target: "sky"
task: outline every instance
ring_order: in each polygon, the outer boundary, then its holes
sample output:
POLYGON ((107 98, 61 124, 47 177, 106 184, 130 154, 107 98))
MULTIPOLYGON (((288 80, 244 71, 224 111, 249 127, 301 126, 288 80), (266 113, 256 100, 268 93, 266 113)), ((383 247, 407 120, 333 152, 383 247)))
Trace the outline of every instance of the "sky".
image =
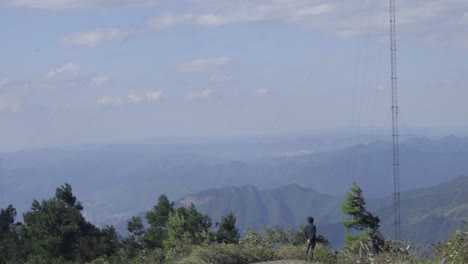
MULTIPOLYGON (((67 0, 0 0, 0 150, 90 142, 139 140, 162 137, 206 137, 282 133, 294 131, 314 131, 347 128, 391 128, 391 114, 389 28, 388 1, 364 0, 67 0)), ((398 94, 401 127, 448 127, 456 131, 468 127, 468 0, 426 0, 400 1, 396 0, 397 18, 398 94)))

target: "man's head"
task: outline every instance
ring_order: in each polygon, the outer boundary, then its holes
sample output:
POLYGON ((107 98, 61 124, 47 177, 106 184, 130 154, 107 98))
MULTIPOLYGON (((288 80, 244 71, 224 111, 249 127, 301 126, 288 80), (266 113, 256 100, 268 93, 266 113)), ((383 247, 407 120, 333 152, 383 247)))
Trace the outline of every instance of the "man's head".
POLYGON ((310 216, 308 217, 307 218, 308 223, 313 224, 314 222, 314 218, 310 216))

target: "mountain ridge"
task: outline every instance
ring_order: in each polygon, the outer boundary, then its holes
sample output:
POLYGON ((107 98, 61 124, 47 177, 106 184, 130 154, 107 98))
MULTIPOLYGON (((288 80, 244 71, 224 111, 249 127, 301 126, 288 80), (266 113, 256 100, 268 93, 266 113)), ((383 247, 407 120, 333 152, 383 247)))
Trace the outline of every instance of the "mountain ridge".
MULTIPOLYGON (((261 190, 252 186, 231 187, 207 190, 199 193, 189 195, 177 201, 175 206, 187 206, 186 197, 205 201, 197 206, 197 210, 210 216, 216 221, 231 211, 237 216, 239 230, 243 230, 247 227, 257 229, 263 226, 278 225, 285 227, 292 226, 296 228, 305 223, 306 217, 310 215, 314 216, 319 233, 328 238, 337 249, 344 244, 344 230, 340 222, 346 218, 341 212, 341 205, 344 201, 344 196, 338 197, 322 194, 310 187, 303 187, 296 184, 292 184, 272 190, 261 190), (202 200, 207 194, 211 195, 209 200, 202 200)), ((468 176, 459 176, 453 180, 434 186, 401 192, 402 228, 405 232, 404 238, 420 244, 434 243, 448 236, 451 230, 458 226, 456 218, 468 218, 468 196, 466 192, 468 188, 468 176)), ((388 236, 392 236, 393 212, 392 196, 381 199, 366 199, 370 211, 381 218, 382 232, 388 236)), ((366 198, 366 190, 364 189, 363 194, 366 198)))

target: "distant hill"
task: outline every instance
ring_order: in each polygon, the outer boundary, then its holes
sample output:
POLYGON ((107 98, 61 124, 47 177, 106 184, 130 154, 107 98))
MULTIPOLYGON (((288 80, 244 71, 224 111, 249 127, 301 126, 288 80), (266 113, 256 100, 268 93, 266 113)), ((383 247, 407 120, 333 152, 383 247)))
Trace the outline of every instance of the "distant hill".
MULTIPOLYGON (((450 231, 460 227, 460 219, 468 220, 468 176, 460 176, 454 180, 434 186, 425 188, 418 189, 401 193, 402 235, 405 239, 424 244, 437 242, 448 237, 450 231)), ((394 219, 392 197, 384 199, 370 201, 370 206, 374 211, 382 220, 382 229, 384 233, 393 234, 392 224, 394 219)))
MULTIPOLYGON (((177 206, 187 206, 191 203, 195 204, 198 210, 212 217, 215 222, 232 210, 237 217, 237 224, 241 231, 248 227, 257 229, 262 226, 268 226, 276 224, 282 226, 292 226, 296 228, 304 224, 307 216, 312 215, 316 220, 318 232, 328 238, 335 248, 340 248, 344 242, 344 230, 341 224, 344 217, 341 213, 341 208, 344 198, 338 198, 320 193, 310 188, 304 188, 297 185, 289 185, 278 189, 261 191, 251 186, 225 188, 205 191, 187 196, 176 202, 177 206)), ((462 176, 448 182, 431 187, 402 192, 401 197, 401 206, 403 238, 420 244, 435 243, 447 237, 451 230, 459 227, 458 218, 468 219, 468 177, 462 176)), ((371 212, 380 217, 383 233, 388 236, 393 236, 393 202, 392 197, 382 199, 367 199, 368 207, 371 212)), ((365 197, 367 191, 363 189, 365 197)))
MULTIPOLYGON (((368 197, 381 197, 393 193, 392 156, 392 143, 383 141, 376 141, 366 144, 361 144, 338 151, 299 156, 289 160, 289 162, 279 161, 273 167, 278 170, 284 171, 283 177, 292 179, 304 186, 310 186, 324 193, 335 195, 341 195, 355 180, 362 188, 367 190, 368 197)), ((460 138, 449 136, 438 140, 431 140, 424 138, 412 138, 400 143, 400 151, 401 191, 417 188, 431 186, 457 177, 461 175, 468 175, 468 138, 460 138)))
MULTIPOLYGON (((379 140, 374 137, 347 138, 343 135, 310 136, 304 135, 295 135, 287 137, 280 136, 263 138, 240 138, 233 140, 204 140, 175 144, 124 144, 77 146, 60 149, 42 149, 0 153, 5 165, 4 190, 5 204, 12 204, 19 210, 19 215, 30 208, 32 200, 47 198, 54 194, 55 188, 66 182, 70 183, 78 197, 84 204, 86 218, 96 224, 113 224, 152 207, 160 194, 164 193, 174 200, 203 190, 233 186, 251 185, 261 189, 273 189, 290 184, 296 184, 313 188, 323 194, 342 196, 354 180, 366 191, 367 197, 382 198, 392 193, 391 143, 379 140)), ((451 136, 436 140, 413 138, 404 140, 401 145, 401 189, 406 190, 429 186, 453 179, 460 175, 468 175, 468 139, 451 136)))

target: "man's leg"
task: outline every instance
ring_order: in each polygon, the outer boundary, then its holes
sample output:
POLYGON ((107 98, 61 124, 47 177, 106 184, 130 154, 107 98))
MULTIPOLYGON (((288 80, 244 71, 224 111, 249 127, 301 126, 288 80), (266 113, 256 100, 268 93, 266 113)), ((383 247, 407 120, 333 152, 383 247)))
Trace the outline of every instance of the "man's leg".
POLYGON ((316 242, 314 241, 315 242, 311 242, 309 245, 311 249, 311 256, 313 256, 315 247, 316 246, 316 242))

